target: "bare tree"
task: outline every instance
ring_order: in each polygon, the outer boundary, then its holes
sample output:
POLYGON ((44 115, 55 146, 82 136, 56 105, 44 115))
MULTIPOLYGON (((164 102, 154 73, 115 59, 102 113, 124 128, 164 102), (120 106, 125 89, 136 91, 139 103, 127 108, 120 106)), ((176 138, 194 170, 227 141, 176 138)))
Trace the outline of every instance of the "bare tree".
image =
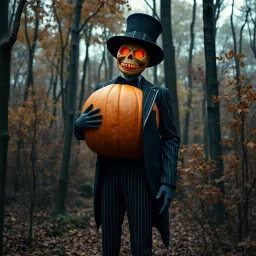
POLYGON ((58 1, 54 0, 52 2, 53 12, 57 23, 59 36, 60 38, 59 42, 60 50, 60 65, 59 69, 61 93, 62 107, 62 112, 64 120, 64 124, 66 121, 66 116, 67 96, 65 84, 65 77, 64 73, 65 65, 65 55, 69 40, 71 29, 71 25, 70 27, 71 21, 71 13, 69 14, 68 21, 68 27, 67 32, 65 37, 64 29, 62 26, 62 17, 58 13, 56 5, 58 4, 58 1))
POLYGON ((90 26, 86 25, 84 30, 84 32, 83 30, 85 43, 86 49, 85 56, 83 64, 83 71, 81 83, 81 91, 79 96, 79 100, 78 109, 81 110, 85 99, 84 94, 85 96, 85 88, 86 74, 88 74, 88 70, 87 69, 89 61, 89 49, 91 45, 91 36, 92 32, 93 24, 88 25, 90 26))
POLYGON ((28 90, 31 86, 32 89, 34 85, 33 70, 33 66, 35 53, 37 40, 38 40, 39 22, 39 17, 41 5, 41 1, 39 0, 37 0, 36 3, 35 18, 35 25, 33 37, 32 41, 30 41, 28 33, 28 28, 27 19, 28 21, 27 12, 27 7, 25 10, 25 36, 27 43, 29 55, 28 53, 28 65, 27 70, 28 70, 27 74, 26 85, 24 93, 24 100, 26 101, 28 97, 28 90))
MULTIPOLYGON (((210 152, 211 158, 216 161, 217 170, 212 176, 213 179, 220 178, 223 174, 224 167, 223 166, 223 159, 219 157, 222 155, 221 140, 220 119, 220 115, 219 102, 212 104, 212 95, 219 96, 218 87, 216 59, 215 31, 215 11, 214 7, 213 0, 203 0, 203 12, 204 34, 204 47, 205 51, 206 73, 206 81, 207 103, 208 125, 210 152)), ((213 209, 213 214, 219 224, 225 222, 225 213, 222 204, 216 204, 213 209)), ((221 181, 218 185, 222 192, 224 192, 224 186, 221 181)))
MULTIPOLYGON (((243 24, 240 29, 240 33, 239 44, 237 47, 237 39, 234 22, 233 20, 235 3, 234 4, 234 0, 232 2, 232 9, 230 17, 231 26, 233 41, 234 49, 234 53, 235 55, 243 53, 242 52, 242 44, 243 34, 243 30, 245 26, 248 21, 248 17, 251 10, 249 7, 246 11, 245 20, 243 24)), ((240 60, 239 58, 235 58, 236 74, 237 78, 241 77, 240 76, 240 66, 239 64, 240 60)), ((240 89, 240 86, 238 83, 237 91, 241 90, 240 89)))
MULTIPOLYGON (((243 226, 244 224, 245 237, 249 236, 248 235, 248 210, 249 212, 248 190, 247 186, 243 186, 244 203, 239 203, 237 207, 238 215, 239 227, 240 225, 239 232, 239 240, 242 240, 243 232, 243 226)), ((237 41, 237 37, 234 22, 233 20, 235 4, 234 0, 232 2, 232 9, 230 17, 232 36, 233 37, 234 55, 236 56, 242 53, 243 30, 245 26, 248 21, 249 14, 251 9, 247 4, 247 8, 245 12, 245 19, 240 29, 239 37, 239 41, 237 41)), ((245 156, 244 151, 239 152, 238 145, 235 148, 235 155, 241 159, 241 164, 240 162, 241 170, 241 176, 247 179, 248 175, 248 171, 247 167, 244 163, 245 156)), ((240 75, 240 58, 235 57, 235 70, 237 81, 237 88, 236 86, 237 92, 241 92, 240 91, 241 87, 241 80, 239 79, 240 75)), ((243 148, 245 139, 244 129, 241 128, 241 133, 240 142, 243 148)), ((239 136, 234 135, 234 144, 237 145, 239 144, 239 136)), ((241 95, 238 93, 237 99, 239 102, 241 99, 241 95)), ((233 116, 234 118, 238 118, 236 113, 234 111, 233 116)), ((242 121, 242 125, 244 125, 243 123, 242 121)))
POLYGON ((67 103, 67 113, 65 126, 64 141, 64 145, 62 157, 62 163, 61 168, 58 179, 58 183, 56 199, 56 214, 65 214, 65 202, 67 189, 69 168, 70 157, 72 137, 73 131, 73 124, 75 120, 76 106, 77 79, 78 64, 79 54, 79 34, 84 28, 87 22, 96 15, 104 4, 103 2, 95 12, 86 19, 81 27, 79 29, 80 23, 82 4, 82 0, 76 0, 74 17, 72 30, 71 47, 70 55, 69 76, 67 86, 68 86, 67 103))
MULTIPOLYGON (((254 11, 250 12, 250 22, 246 23, 248 24, 248 28, 250 40, 250 46, 253 52, 255 59, 256 57, 256 11, 255 13, 256 8, 256 4, 254 2, 254 11), (251 29, 250 23, 252 23, 252 27, 251 29), (254 17, 253 15, 254 13, 254 17)), ((249 2, 251 1, 247 0, 246 0, 246 4, 248 9, 253 9, 250 6, 249 2)))
MULTIPOLYGON (((152 0, 153 4, 153 6, 150 5, 147 0, 144 0, 145 2, 149 7, 152 11, 152 13, 153 17, 157 18, 159 21, 160 19, 157 13, 156 8, 156 0, 152 0)), ((153 67, 153 78, 154 84, 159 84, 157 74, 157 70, 158 66, 157 65, 153 67)))
POLYGON ((183 143, 186 145, 188 145, 189 141, 188 135, 189 135, 190 115, 191 106, 192 102, 193 93, 192 76, 192 64, 193 58, 194 38, 194 26, 196 18, 196 0, 193 0, 192 20, 191 24, 190 25, 190 44, 188 62, 188 93, 187 106, 188 110, 185 114, 184 128, 183 137, 183 143))
POLYGON ((1 102, 0 113, 0 154, 0 256, 3 256, 3 238, 4 216, 5 192, 6 168, 9 136, 8 131, 8 106, 10 85, 11 53, 12 48, 14 44, 17 39, 17 35, 19 30, 21 16, 26 0, 20 0, 15 16, 12 28, 12 30, 9 30, 8 17, 8 8, 9 0, 3 0, 1 4, 0 13, 0 104, 1 102))
MULTIPOLYGON (((111 80, 113 77, 114 61, 114 57, 109 53, 111 52, 107 51, 108 67, 108 80, 111 80)), ((110 31, 112 30, 109 30, 108 37, 110 37, 114 34, 110 31)))
POLYGON ((164 63, 165 85, 167 89, 168 87, 171 97, 172 95, 172 105, 174 118, 176 125, 178 134, 180 137, 180 128, 179 115, 178 100, 177 91, 176 74, 175 53, 175 49, 173 43, 172 33, 171 16, 171 0, 161 0, 161 22, 163 25, 162 42, 163 40, 163 49, 165 54, 164 63))
MULTIPOLYGON (((100 81, 101 83, 101 70, 105 62, 106 56, 105 58, 106 52, 106 45, 104 41, 105 39, 104 35, 102 38, 103 40, 102 47, 104 48, 100 51, 102 51, 102 56, 101 61, 98 68, 97 83, 97 85, 100 81)), ((102 34, 104 34, 104 28, 102 28, 102 34)))
MULTIPOLYGON (((52 98, 54 102, 52 113, 53 117, 57 117, 57 109, 56 104, 59 100, 59 99, 62 94, 62 93, 61 89, 59 93, 57 93, 57 85, 58 85, 60 70, 59 72, 60 66, 60 57, 57 57, 57 49, 56 49, 52 57, 46 56, 47 61, 50 63, 50 78, 49 87, 47 91, 47 97, 49 97, 51 90, 52 92, 52 98)), ((56 120, 51 120, 50 123, 51 128, 55 122, 56 125, 56 120)))
POLYGON ((226 8, 227 4, 225 6, 224 4, 225 0, 215 0, 214 8, 215 12, 215 38, 216 36, 217 29, 216 26, 217 22, 220 16, 222 11, 226 8))

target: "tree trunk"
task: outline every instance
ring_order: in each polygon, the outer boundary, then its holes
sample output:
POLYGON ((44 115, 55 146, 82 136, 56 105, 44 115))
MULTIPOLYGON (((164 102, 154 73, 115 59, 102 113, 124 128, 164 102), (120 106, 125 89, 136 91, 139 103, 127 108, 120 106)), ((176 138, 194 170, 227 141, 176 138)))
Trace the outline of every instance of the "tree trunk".
POLYGON ((114 57, 108 52, 110 51, 107 51, 108 65, 108 80, 111 80, 113 77, 114 59, 114 57))
MULTIPOLYGON (((216 161, 216 165, 217 169, 215 173, 211 175, 211 178, 214 179, 220 178, 223 174, 223 159, 219 157, 222 155, 221 140, 220 119, 220 115, 219 102, 212 104, 212 95, 219 96, 218 89, 217 71, 216 62, 216 57, 215 34, 215 16, 214 9, 213 0, 203 0, 203 11, 204 33, 205 60, 206 64, 206 79, 207 101, 208 123, 210 154, 211 158, 216 161)), ((225 214, 224 210, 223 205, 219 204, 214 206, 212 211, 213 215, 216 219, 218 224, 224 223, 225 219, 225 214)), ((220 182, 218 186, 224 194, 224 189, 223 182, 220 182)))
MULTIPOLYGON (((242 234, 244 230, 244 238, 248 237, 249 228, 248 223, 248 213, 249 209, 248 192, 248 187, 244 184, 248 184, 248 170, 245 165, 246 154, 244 154, 246 150, 241 150, 239 153, 239 149, 237 146, 235 149, 235 155, 241 159, 240 165, 241 167, 241 177, 244 185, 243 188, 243 199, 244 203, 238 205, 238 217, 239 223, 241 227, 239 234, 239 241, 242 241, 242 234), (241 213, 243 209, 243 214, 241 213)), ((247 8, 245 20, 243 25, 241 26, 240 31, 239 45, 237 46, 236 33, 233 20, 234 8, 234 0, 232 2, 232 10, 230 18, 231 24, 231 28, 233 37, 234 51, 235 56, 242 53, 242 47, 243 31, 244 27, 248 21, 248 16, 251 9, 247 8), (238 52, 237 50, 238 47, 238 52)), ((239 80, 240 74, 240 58, 235 58, 236 73, 237 83, 237 92, 239 93, 241 89, 241 80, 239 80)), ((244 123, 243 121, 240 127, 241 133, 240 141, 241 149, 245 148, 244 141, 245 141, 244 134, 244 123)), ((235 136, 234 144, 238 145, 239 137, 235 136)), ((234 118, 239 118, 236 113, 232 113, 234 118)), ((240 94, 238 94, 237 101, 241 100, 240 94)))
POLYGON ((34 32, 32 45, 30 42, 27 29, 27 19, 26 10, 25 13, 25 35, 28 47, 29 54, 28 55, 28 65, 27 70, 28 70, 27 74, 26 85, 24 93, 24 100, 26 101, 28 97, 28 91, 31 86, 32 89, 34 84, 33 73, 33 65, 35 53, 36 45, 38 37, 39 23, 39 13, 38 9, 40 8, 40 1, 38 0, 36 1, 37 5, 37 9, 35 11, 35 27, 34 32))
POLYGON ((69 77, 67 83, 67 107, 65 127, 64 136, 64 144, 62 156, 62 161, 61 170, 59 174, 56 198, 56 214, 65 215, 65 202, 67 190, 68 181, 69 165, 71 148, 73 131, 73 124, 75 120, 76 106, 77 82, 78 78, 79 52, 79 42, 80 38, 79 35, 81 31, 89 20, 90 19, 97 14, 100 9, 103 5, 103 3, 100 5, 96 12, 86 19, 82 27, 79 29, 81 14, 82 4, 82 0, 76 0, 75 8, 74 13, 74 19, 72 28, 71 43, 70 59, 69 72, 69 77))
POLYGON ((190 27, 190 36, 191 38, 189 51, 188 66, 188 95, 187 106, 188 110, 185 114, 184 128, 183 137, 183 143, 184 145, 188 145, 189 141, 188 136, 189 136, 190 116, 191 107, 193 94, 192 76, 192 62, 193 58, 194 38, 194 27, 196 16, 196 0, 194 0, 192 15, 192 21, 190 27))
POLYGON ((251 18, 249 23, 248 21, 248 28, 250 41, 250 45, 251 49, 253 52, 255 59, 256 57, 256 13, 254 18, 251 13, 250 18, 251 18), (250 22, 252 25, 252 31, 250 27, 250 26, 250 22))
MULTIPOLYGON (((153 81, 154 85, 155 85, 159 84, 157 75, 157 71, 158 65, 155 65, 153 68, 153 77, 154 81, 153 79, 154 83, 153 81)), ((153 0, 153 9, 152 11, 153 17, 157 18, 156 17, 156 0, 153 0)))
MULTIPOLYGON (((79 97, 79 101, 78 110, 81 110, 85 101, 84 92, 85 92, 85 88, 86 74, 88 74, 87 69, 89 58, 89 48, 91 44, 90 40, 91 38, 91 34, 93 25, 91 23, 89 27, 90 28, 85 27, 85 31, 84 33, 85 37, 85 41, 86 49, 85 57, 83 65, 83 72, 81 84, 81 91, 79 97)), ((80 113, 78 113, 77 116, 80 116, 80 113)))
POLYGON ((218 20, 220 16, 221 10, 222 12, 221 8, 223 4, 224 1, 218 0, 215 1, 214 9, 215 17, 214 16, 215 26, 215 39, 216 37, 217 30, 216 25, 218 20))
MULTIPOLYGON (((237 42, 235 29, 233 20, 234 8, 234 0, 232 2, 232 9, 230 19, 232 35, 233 39, 233 43, 235 55, 237 54, 237 42)), ((235 59, 236 73, 237 79, 240 75, 240 71, 239 60, 235 59)), ((239 91, 239 88, 236 89, 239 91)))
POLYGON ((59 76, 60 74, 60 82, 61 92, 60 90, 61 95, 62 107, 62 111, 64 122, 64 127, 66 127, 67 98, 67 89, 65 85, 65 74, 64 70, 65 66, 65 58, 66 50, 69 40, 70 33, 71 15, 69 16, 68 23, 68 31, 65 38, 64 37, 64 33, 62 27, 62 22, 61 17, 58 16, 57 8, 56 5, 58 1, 54 0, 52 2, 52 6, 55 18, 58 25, 58 31, 60 38, 60 65, 59 76))
MULTIPOLYGON (((114 60, 116 60, 110 53, 108 50, 107 52, 106 55, 107 53, 108 67, 108 80, 110 80, 114 77, 113 76, 114 60)), ((109 30, 108 37, 107 39, 106 37, 106 40, 114 34, 110 31, 112 30, 109 30)))
MULTIPOLYGON (((58 80, 59 72, 59 66, 60 60, 58 57, 58 64, 56 66, 56 72, 55 76, 53 71, 53 89, 52 94, 54 103, 53 107, 52 114, 54 117, 57 117, 57 109, 56 105, 59 100, 60 95, 61 97, 61 91, 57 97, 57 93, 58 80)), ((50 127, 53 127, 54 123, 56 127, 56 120, 51 120, 50 125, 50 127)))
POLYGON ((162 40, 163 42, 163 49, 165 54, 164 63, 165 84, 168 89, 172 99, 172 106, 174 118, 177 129, 178 136, 180 136, 180 130, 179 113, 178 102, 177 89, 176 76, 175 53, 175 49, 173 43, 172 35, 171 14, 171 0, 161 0, 161 22, 163 26, 162 40))
POLYGON ((65 132, 64 139, 64 145, 62 157, 62 164, 60 173, 58 178, 58 182, 56 202, 56 214, 60 214, 65 215, 65 201, 67 189, 68 180, 68 176, 70 156, 72 137, 73 125, 76 109, 76 99, 77 77, 79 54, 79 27, 81 15, 82 4, 82 0, 76 0, 74 21, 72 29, 71 48, 70 57, 69 76, 67 86, 68 84, 68 92, 67 96, 68 100, 67 111, 65 132))
POLYGON ((10 77, 11 48, 5 43, 5 41, 8 35, 8 2, 10 2, 6 0, 2 2, 0 10, 0 91, 0 101, 1 105, 0 110, 0 163, 0 255, 3 256, 3 237, 4 215, 5 186, 6 172, 7 154, 9 137, 8 130, 8 101, 9 97, 10 77))
POLYGON ((104 48, 102 52, 102 58, 98 68, 97 83, 97 84, 101 82, 101 70, 104 63, 105 55, 106 47, 107 46, 103 45, 104 48))
POLYGON ((206 100, 207 102, 206 87, 205 82, 203 82, 203 88, 204 92, 202 104, 202 109, 203 125, 204 125, 203 132, 203 141, 204 145, 205 159, 208 160, 209 156, 209 144, 208 127, 207 115, 206 108, 206 100))
MULTIPOLYGON (((88 86, 89 84, 88 88, 88 92, 87 93, 86 91, 85 98, 89 97, 90 93, 91 95, 92 85, 92 75, 91 71, 92 73, 91 65, 91 61, 89 58, 88 67, 88 86)), ((95 87, 97 86, 96 84, 95 87)))
MULTIPOLYGON (((104 52, 103 58, 104 56, 103 60, 104 70, 104 80, 106 81, 108 77, 108 67, 106 59, 106 50, 104 52)), ((106 29, 104 26, 103 31, 104 44, 107 45, 107 40, 108 36, 107 35, 106 29)), ((104 48, 106 49, 106 47, 104 48)))
POLYGON ((3 0, 1 5, 0 12, 0 105, 1 103, 0 112, 0 172, 0 256, 4 255, 3 254, 3 240, 4 218, 5 189, 6 175, 6 169, 9 137, 8 130, 8 107, 9 95, 10 83, 11 53, 12 47, 16 40, 19 29, 21 14, 26 1, 24 0, 20 0, 15 16, 13 28, 10 37, 8 31, 8 0, 3 0))

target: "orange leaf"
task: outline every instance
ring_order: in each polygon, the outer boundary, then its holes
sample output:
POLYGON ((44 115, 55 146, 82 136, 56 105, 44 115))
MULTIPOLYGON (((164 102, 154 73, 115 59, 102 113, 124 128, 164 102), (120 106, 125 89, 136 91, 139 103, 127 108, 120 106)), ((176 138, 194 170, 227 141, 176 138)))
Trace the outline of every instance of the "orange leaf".
POLYGON ((235 108, 234 104, 233 106, 231 106, 228 108, 228 112, 232 112, 235 108))
POLYGON ((249 130, 249 133, 252 134, 256 134, 256 129, 253 129, 249 130))
POLYGON ((246 145, 251 148, 253 148, 255 144, 251 141, 246 144, 246 145))
POLYGON ((236 55, 236 57, 237 59, 245 57, 247 57, 243 54, 240 54, 236 55))
POLYGON ((233 49, 227 54, 230 55, 234 55, 234 50, 233 49))
POLYGON ((213 104, 219 102, 219 101, 220 100, 216 99, 212 101, 213 104))
POLYGON ((241 67, 244 67, 245 66, 244 62, 241 61, 240 64, 241 67))

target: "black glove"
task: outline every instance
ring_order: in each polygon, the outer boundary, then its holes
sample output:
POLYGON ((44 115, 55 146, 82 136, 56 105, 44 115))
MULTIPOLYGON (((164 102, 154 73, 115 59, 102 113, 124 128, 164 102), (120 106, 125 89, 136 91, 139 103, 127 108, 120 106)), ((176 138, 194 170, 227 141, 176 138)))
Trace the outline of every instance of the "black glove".
POLYGON ((92 128, 99 128, 101 123, 102 123, 102 120, 93 120, 102 117, 102 114, 94 114, 100 111, 100 109, 98 108, 90 111, 90 110, 93 106, 93 104, 92 104, 88 106, 88 107, 75 122, 74 125, 74 132, 77 138, 79 139, 83 139, 85 137, 82 135, 85 129, 92 128), (80 136, 77 136, 77 132, 78 134, 80 136))
POLYGON ((173 197, 172 193, 172 189, 169 185, 165 184, 162 184, 156 197, 157 198, 163 197, 164 198, 164 202, 163 206, 160 211, 159 214, 163 213, 164 212, 168 211, 168 209, 171 203, 173 197))
POLYGON ((94 114, 100 111, 100 109, 98 108, 90 111, 90 110, 93 106, 93 104, 92 104, 88 106, 88 107, 75 122, 76 128, 80 131, 82 131, 88 128, 97 128, 101 127, 98 125, 102 123, 102 120, 93 120, 102 117, 102 114, 94 114))

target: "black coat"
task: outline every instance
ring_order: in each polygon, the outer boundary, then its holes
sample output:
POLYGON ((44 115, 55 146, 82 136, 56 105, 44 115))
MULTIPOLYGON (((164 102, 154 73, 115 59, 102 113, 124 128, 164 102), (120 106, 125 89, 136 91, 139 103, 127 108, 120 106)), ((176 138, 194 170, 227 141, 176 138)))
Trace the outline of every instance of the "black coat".
MULTIPOLYGON (((178 137, 176 128, 174 122, 171 104, 171 98, 168 89, 154 85, 149 82, 142 76, 141 81, 140 81, 143 93, 143 136, 143 147, 146 173, 147 179, 154 199, 153 226, 159 230, 164 244, 168 249, 169 243, 169 238, 170 234, 169 229, 169 215, 168 211, 160 215, 159 214, 164 202, 163 197, 156 199, 156 196, 159 191, 161 184, 169 184, 174 189, 176 189, 176 179, 177 167, 178 153, 180 145, 180 138, 178 137), (156 102, 159 114, 159 129, 157 129, 156 122, 156 112, 152 110, 153 104, 156 102)), ((101 156, 97 155, 94 189, 94 215, 97 229, 97 233, 101 224, 100 189, 100 174, 104 167, 101 156)), ((100 89, 105 86, 115 83, 116 78, 107 82, 101 83, 97 86, 96 90, 100 89)), ((74 131, 77 138, 84 139, 84 138, 78 135, 76 130, 74 131)))

